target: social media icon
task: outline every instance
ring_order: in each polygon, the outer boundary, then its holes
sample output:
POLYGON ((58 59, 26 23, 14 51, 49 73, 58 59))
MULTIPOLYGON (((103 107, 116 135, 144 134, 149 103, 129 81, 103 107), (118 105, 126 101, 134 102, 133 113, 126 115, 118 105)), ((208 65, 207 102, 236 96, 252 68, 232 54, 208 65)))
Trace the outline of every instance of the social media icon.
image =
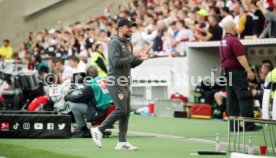
POLYGON ((64 129, 66 124, 64 123, 60 123, 62 124, 58 124, 58 128, 59 130, 63 130, 64 129))
POLYGON ((24 131, 25 130, 29 130, 30 128, 30 123, 24 123, 23 126, 24 131))
POLYGON ((8 122, 5 122, 1 123, 1 131, 9 131, 9 123, 8 122))
POLYGON ((34 129, 37 130, 42 130, 43 128, 43 123, 35 123, 34 125, 34 129))
POLYGON ((47 130, 54 130, 54 123, 47 123, 47 130))
POLYGON ((17 124, 13 125, 13 129, 16 130, 18 129, 19 125, 19 123, 15 123, 17 124))

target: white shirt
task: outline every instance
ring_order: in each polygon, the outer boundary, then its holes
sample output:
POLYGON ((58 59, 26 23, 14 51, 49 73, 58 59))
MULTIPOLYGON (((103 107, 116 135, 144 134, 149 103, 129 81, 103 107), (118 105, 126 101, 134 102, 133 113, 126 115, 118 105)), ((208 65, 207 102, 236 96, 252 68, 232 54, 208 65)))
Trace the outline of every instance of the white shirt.
POLYGON ((180 41, 184 39, 187 39, 189 42, 194 41, 194 36, 192 30, 188 29, 182 29, 182 31, 181 29, 177 35, 175 40, 179 42, 180 42, 180 43, 177 44, 176 49, 177 52, 182 53, 185 51, 187 51, 186 48, 187 50, 186 46, 186 42, 182 41, 184 42, 181 42, 180 41))
POLYGON ((142 34, 143 40, 151 44, 153 44, 153 41, 154 39, 157 35, 157 31, 153 31, 152 33, 151 31, 151 34, 146 33, 148 32, 142 32, 142 34))
POLYGON ((143 39, 141 31, 137 30, 138 31, 133 32, 131 37, 131 41, 133 44, 133 49, 134 51, 139 49, 143 48, 143 47, 145 43, 145 41, 143 39))
POLYGON ((240 15, 236 15, 234 18, 234 22, 235 22, 237 29, 239 24, 240 15))
POLYGON ((77 70, 79 72, 86 72, 86 68, 87 66, 81 59, 78 65, 77 70))
POLYGON ((71 79, 73 72, 73 71, 70 67, 66 66, 64 66, 64 72, 63 70, 62 74, 61 78, 62 76, 62 81, 64 81, 68 79, 71 79))

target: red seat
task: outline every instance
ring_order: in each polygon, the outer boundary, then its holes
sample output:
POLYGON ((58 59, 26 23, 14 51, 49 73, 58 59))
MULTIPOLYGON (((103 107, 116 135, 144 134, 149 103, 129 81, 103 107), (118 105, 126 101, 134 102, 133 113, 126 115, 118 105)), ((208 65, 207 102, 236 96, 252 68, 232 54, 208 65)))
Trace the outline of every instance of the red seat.
POLYGON ((92 125, 95 126, 99 125, 112 113, 115 109, 116 108, 115 105, 111 105, 107 110, 106 114, 104 116, 103 120, 95 121, 91 122, 92 125))
POLYGON ((210 105, 206 104, 194 104, 193 106, 192 104, 191 111, 191 118, 204 119, 211 119, 212 111, 212 107, 210 105))

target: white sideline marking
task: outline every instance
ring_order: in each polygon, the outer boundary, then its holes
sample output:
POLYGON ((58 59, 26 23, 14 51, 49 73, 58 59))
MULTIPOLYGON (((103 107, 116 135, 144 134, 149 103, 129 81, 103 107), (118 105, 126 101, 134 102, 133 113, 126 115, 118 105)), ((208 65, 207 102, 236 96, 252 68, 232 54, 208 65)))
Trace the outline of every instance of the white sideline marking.
POLYGON ((91 148, 83 149, 84 148, 80 149, 75 149, 72 148, 68 149, 58 149, 61 150, 74 151, 91 151, 91 148))
MULTIPOLYGON (((143 136, 153 136, 158 138, 169 139, 178 139, 191 141, 195 141, 203 143, 212 144, 216 142, 214 141, 205 139, 195 138, 181 136, 171 135, 164 134, 154 133, 139 132, 135 131, 128 131, 129 134, 143 136)), ((109 129, 113 132, 118 132, 118 129, 109 129)), ((225 142, 221 142, 221 144, 227 145, 229 144, 225 142)))
POLYGON ((231 158, 271 158, 273 157, 261 156, 250 155, 246 154, 238 153, 233 152, 232 154, 231 152, 231 158))
MULTIPOLYGON (((167 139, 176 139, 184 141, 196 142, 208 144, 215 144, 215 137, 214 140, 211 140, 199 138, 195 138, 180 136, 171 135, 155 133, 140 132, 134 131, 128 131, 129 134, 143 136, 153 136, 158 138, 167 139)), ((228 142, 223 142, 221 141, 220 143, 225 146, 228 146, 228 142)), ((114 132, 118 132, 118 129, 110 129, 110 131, 114 132)), ((254 146, 255 149, 259 148, 259 146, 254 146)), ((268 147, 268 150, 272 150, 272 148, 268 147)), ((233 146, 234 144, 232 143, 229 145, 233 146)), ((243 148, 243 144, 241 144, 241 148, 243 148)), ((248 146, 249 145, 245 145, 246 149, 248 146)))

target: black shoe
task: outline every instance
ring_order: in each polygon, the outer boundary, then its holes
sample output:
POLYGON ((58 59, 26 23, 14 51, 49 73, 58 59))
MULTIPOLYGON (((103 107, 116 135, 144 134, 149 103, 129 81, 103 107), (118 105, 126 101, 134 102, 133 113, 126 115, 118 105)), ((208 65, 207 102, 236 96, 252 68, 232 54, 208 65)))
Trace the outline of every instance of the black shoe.
POLYGON ((264 127, 260 126, 254 125, 252 126, 248 127, 250 128, 245 128, 245 131, 258 131, 262 129, 264 127))

